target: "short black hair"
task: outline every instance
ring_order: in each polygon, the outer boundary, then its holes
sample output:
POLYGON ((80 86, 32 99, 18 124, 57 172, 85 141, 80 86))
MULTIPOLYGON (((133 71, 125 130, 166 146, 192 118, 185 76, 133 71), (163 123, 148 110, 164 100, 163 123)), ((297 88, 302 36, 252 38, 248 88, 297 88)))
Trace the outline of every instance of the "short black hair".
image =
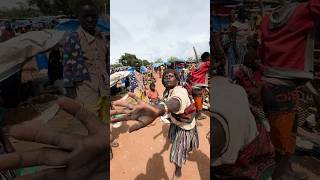
POLYGON ((134 63, 134 67, 140 66, 141 68, 142 64, 139 60, 138 61, 137 59, 134 63))
POLYGON ((152 88, 155 88, 155 84, 153 82, 149 84, 151 85, 148 87, 152 88))
POLYGON ((92 0, 79 0, 81 1, 77 1, 79 2, 77 3, 75 11, 77 16, 81 16, 80 15, 82 11, 82 8, 85 6, 89 6, 93 7, 98 11, 99 8, 97 6, 92 0))
POLYGON ((210 53, 208 52, 204 52, 201 56, 201 60, 204 61, 205 61, 210 57, 210 53))

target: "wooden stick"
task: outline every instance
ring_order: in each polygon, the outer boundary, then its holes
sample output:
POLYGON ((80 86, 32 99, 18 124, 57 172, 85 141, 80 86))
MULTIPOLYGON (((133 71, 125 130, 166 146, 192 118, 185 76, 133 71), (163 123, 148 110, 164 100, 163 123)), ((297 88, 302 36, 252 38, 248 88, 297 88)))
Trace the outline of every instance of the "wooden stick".
POLYGON ((199 59, 195 48, 193 45, 194 54, 195 52, 196 62, 199 63, 199 59))

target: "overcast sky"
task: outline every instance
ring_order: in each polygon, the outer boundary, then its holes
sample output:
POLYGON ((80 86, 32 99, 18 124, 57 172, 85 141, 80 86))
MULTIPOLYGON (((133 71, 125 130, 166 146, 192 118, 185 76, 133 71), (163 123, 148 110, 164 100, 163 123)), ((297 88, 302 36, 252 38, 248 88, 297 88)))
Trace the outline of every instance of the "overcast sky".
POLYGON ((155 60, 159 58, 167 59, 168 57, 173 56, 183 59, 190 57, 194 57, 193 47, 194 45, 199 56, 205 51, 209 51, 209 45, 210 1, 208 0, 111 0, 111 20, 110 24, 111 30, 110 34, 111 40, 110 48, 111 54, 111 63, 117 63, 119 59, 125 52, 135 54, 139 59, 155 60))

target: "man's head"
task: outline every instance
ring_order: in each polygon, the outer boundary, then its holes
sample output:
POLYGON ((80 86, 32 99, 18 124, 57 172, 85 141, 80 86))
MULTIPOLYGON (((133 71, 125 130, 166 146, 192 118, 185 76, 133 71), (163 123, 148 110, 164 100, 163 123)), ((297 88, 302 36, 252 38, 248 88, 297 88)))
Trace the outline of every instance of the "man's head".
POLYGON ((238 10, 238 18, 237 16, 238 21, 242 22, 243 24, 247 18, 248 20, 248 14, 247 10, 245 6, 240 6, 238 10))
POLYGON ((141 66, 140 62, 136 62, 135 65, 135 70, 139 72, 141 72, 141 66))
POLYGON ((98 19, 98 9, 96 5, 91 1, 90 0, 86 1, 82 0, 78 5, 77 12, 78 18, 80 22, 81 27, 86 31, 94 36, 96 28, 98 19))
POLYGON ((8 30, 12 29, 11 28, 11 23, 9 21, 5 21, 4 26, 5 24, 5 29, 8 30))
POLYGON ((210 56, 209 52, 204 52, 201 56, 201 61, 204 62, 209 61, 210 60, 210 56))

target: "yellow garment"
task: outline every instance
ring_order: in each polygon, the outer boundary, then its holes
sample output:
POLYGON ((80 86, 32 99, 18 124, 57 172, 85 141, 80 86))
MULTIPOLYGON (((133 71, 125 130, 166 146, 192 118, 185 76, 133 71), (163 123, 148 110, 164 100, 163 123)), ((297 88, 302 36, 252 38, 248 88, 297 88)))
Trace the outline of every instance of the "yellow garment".
POLYGON ((101 97, 100 96, 95 106, 91 108, 98 116, 100 120, 105 123, 109 122, 110 117, 109 116, 110 109, 110 105, 107 97, 105 96, 101 97))
POLYGON ((257 15, 256 26, 260 26, 262 21, 262 17, 259 15, 257 15))
POLYGON ((146 97, 144 93, 144 91, 140 90, 136 90, 135 93, 137 97, 138 95, 139 99, 141 99, 142 101, 146 101, 146 97))

